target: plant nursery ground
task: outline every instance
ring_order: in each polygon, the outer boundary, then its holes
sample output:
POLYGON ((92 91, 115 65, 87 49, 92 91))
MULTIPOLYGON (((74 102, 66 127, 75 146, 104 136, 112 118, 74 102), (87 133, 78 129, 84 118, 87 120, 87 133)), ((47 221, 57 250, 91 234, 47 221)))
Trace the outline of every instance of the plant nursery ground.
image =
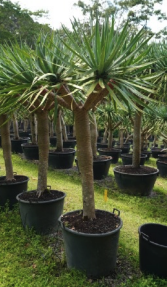
MULTIPOLYGON (((139 240, 138 229, 141 224, 152 222, 167 225, 167 178, 158 177, 150 197, 139 197, 126 195, 119 192, 114 179, 113 170, 114 164, 110 166, 109 176, 103 180, 95 181, 95 194, 96 208, 111 211, 115 208, 120 209, 120 216, 123 221, 123 225, 120 234, 117 262, 115 272, 106 278, 100 278, 96 280, 86 277, 83 273, 76 270, 69 270, 66 265, 66 261, 61 231, 48 236, 44 236, 36 235, 33 230, 23 229, 17 203, 13 210, 9 211, 8 207, 0 211, 0 245, 1 249, 0 256, 0 286, 3 287, 25 287, 29 286, 34 287, 85 287, 89 286, 94 287, 102 287, 106 286, 115 287, 167 287, 167 280, 149 275, 144 277, 139 268, 139 240), (104 191, 107 190, 108 197, 106 202, 104 199, 104 191)), ((81 183, 79 174, 75 165, 71 170, 48 170, 48 183, 52 188, 66 193, 64 212, 82 208, 81 183)), ((29 190, 36 189, 37 181, 37 173, 38 161, 31 162, 26 160, 20 155, 12 155, 14 168, 15 173, 29 176, 29 190)), ((4 160, 3 162, 2 150, 0 150, 0 176, 5 175, 4 160)), ((152 158, 146 163, 150 166, 156 167, 156 159, 152 158)), ((117 165, 123 163, 120 159, 117 165)))

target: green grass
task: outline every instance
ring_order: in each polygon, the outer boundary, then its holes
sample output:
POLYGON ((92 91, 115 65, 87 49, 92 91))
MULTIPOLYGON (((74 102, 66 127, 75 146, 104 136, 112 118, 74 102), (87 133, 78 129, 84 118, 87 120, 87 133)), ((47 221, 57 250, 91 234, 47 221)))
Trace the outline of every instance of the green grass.
MULTIPOLYGON (((61 235, 56 237, 36 235, 32 230, 23 230, 17 204, 15 209, 9 212, 8 208, 0 212, 0 244, 1 248, 0 257, 0 287, 12 286, 16 287, 25 286, 40 287, 44 286, 51 287, 59 287, 112 286, 107 279, 97 281, 88 279, 80 272, 67 269, 61 235)), ((119 192, 114 179, 113 170, 114 165, 111 165, 109 175, 104 181, 95 181, 95 194, 96 208, 111 211, 115 208, 120 209, 123 226, 120 233, 117 266, 113 281, 116 287, 163 287, 167 286, 167 280, 142 275, 139 269, 139 244, 138 227, 145 223, 152 222, 166 224, 167 212, 167 180, 163 178, 158 177, 154 187, 154 195, 151 197, 139 197, 126 195, 119 192), (107 203, 104 202, 103 194, 105 189, 109 190, 107 203)), ((54 189, 64 191, 67 195, 65 201, 64 212, 82 208, 81 185, 79 175, 74 171, 61 171, 48 169, 48 184, 54 189)), ((13 163, 15 173, 29 176, 29 190, 36 189, 37 181, 37 164, 24 160, 18 155, 13 155, 13 163)), ((5 175, 4 161, 2 155, 2 150, 0 150, 0 176, 5 175)), ((147 164, 156 167, 156 159, 151 158, 147 164)), ((121 164, 121 159, 118 163, 121 164)))

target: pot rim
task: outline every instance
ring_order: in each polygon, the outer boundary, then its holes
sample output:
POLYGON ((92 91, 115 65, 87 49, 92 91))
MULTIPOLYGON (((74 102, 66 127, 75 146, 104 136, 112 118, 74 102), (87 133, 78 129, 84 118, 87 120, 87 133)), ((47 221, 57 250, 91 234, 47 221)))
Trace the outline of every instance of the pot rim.
POLYGON ((64 154, 62 155, 67 154, 76 153, 76 150, 74 148, 63 148, 63 151, 55 151, 49 150, 49 154, 53 154, 53 155, 58 154, 61 155, 59 154, 64 154), (67 149, 68 151, 65 150, 67 149))
POLYGON ((108 148, 98 148, 97 150, 100 151, 104 152, 103 151, 110 153, 111 152, 121 153, 123 151, 121 149, 113 148, 112 147, 109 151, 108 148), (105 150, 107 149, 108 151, 105 150))
MULTIPOLYGON (((158 174, 159 174, 159 169, 154 168, 155 170, 156 171, 148 174, 137 174, 122 172, 118 170, 115 169, 120 167, 119 166, 115 166, 117 167, 113 168, 113 171, 116 173, 125 175, 136 176, 136 177, 147 176, 158 174)), ((131 165, 125 165, 125 168, 127 166, 128 167, 131 165)), ((143 167, 141 164, 140 167, 143 167)), ((149 167, 148 165, 147 167, 149 167)))
MULTIPOLYGON (((17 201, 20 202, 27 204, 31 204, 35 205, 35 204, 37 205, 42 204, 46 204, 53 203, 53 202, 61 200, 66 197, 66 193, 64 193, 63 191, 59 191, 63 193, 64 194, 60 197, 56 199, 53 199, 45 201, 38 201, 40 202, 36 201, 32 201, 20 199, 19 196, 24 193, 29 192, 33 192, 37 190, 32 190, 30 191, 26 191, 19 193, 16 197, 17 201)), ((50 189, 53 190, 55 189, 50 189)))
MULTIPOLYGON (((0 182, 0 187, 2 185, 6 185, 4 186, 9 185, 16 185, 21 184, 25 182, 29 181, 29 177, 28 177, 24 175, 14 175, 14 177, 22 177, 27 178, 22 181, 16 182, 9 182, 3 183, 5 182, 0 182)), ((0 176, 0 178, 4 178, 7 176, 0 176)))
POLYGON ((138 232, 140 236, 142 236, 143 239, 149 243, 158 247, 162 248, 162 247, 166 249, 167 249, 167 245, 165 245, 159 244, 153 241, 149 240, 150 239, 143 236, 145 235, 141 230, 141 229, 143 226, 150 225, 161 226, 163 229, 163 227, 167 228, 167 226, 162 224, 156 223, 147 223, 140 225, 138 229, 138 232))
MULTIPOLYGON (((111 231, 104 233, 99 233, 93 234, 89 233, 85 233, 73 230, 65 226, 64 225, 61 220, 62 216, 67 214, 72 213, 79 211, 79 212, 83 210, 81 209, 77 210, 75 210, 73 211, 67 212, 61 215, 58 219, 59 225, 60 223, 61 228, 69 232, 78 236, 89 237, 101 237, 110 236, 110 235, 115 233, 119 231, 122 227, 123 226, 123 222, 121 218, 118 216, 119 220, 120 218, 120 223, 119 227, 118 227, 112 231, 111 231)), ((115 213, 113 213, 109 211, 97 209, 95 209, 95 210, 99 211, 97 210, 103 211, 114 214, 115 213)))

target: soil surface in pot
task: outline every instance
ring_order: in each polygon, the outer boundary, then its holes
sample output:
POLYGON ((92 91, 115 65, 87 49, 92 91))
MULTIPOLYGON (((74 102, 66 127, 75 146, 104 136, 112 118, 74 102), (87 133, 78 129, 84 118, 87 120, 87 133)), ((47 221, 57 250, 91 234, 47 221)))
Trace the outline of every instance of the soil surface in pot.
POLYGON ((59 154, 67 153, 73 151, 73 149, 71 148, 65 148, 61 151, 59 151, 55 149, 51 150, 49 150, 49 152, 54 153, 61 153, 59 154))
POLYGON ((123 166, 118 166, 116 169, 116 170, 124 173, 133 174, 147 174, 154 173, 156 170, 157 169, 146 166, 141 166, 138 168, 136 168, 131 165, 121 165, 123 166))
POLYGON ((30 143, 25 143, 24 147, 38 147, 38 144, 30 143))
POLYGON ((14 175, 14 180, 8 181, 7 182, 6 177, 2 178, 0 178, 0 184, 3 183, 8 184, 12 183, 16 183, 21 182, 27 179, 27 177, 23 178, 25 177, 21 175, 19 176, 18 174, 16 178, 14 175))
POLYGON ((69 214, 62 216, 61 221, 70 229, 74 230, 78 232, 93 234, 97 234, 106 233, 114 230, 119 227, 120 223, 120 218, 116 215, 115 214, 99 210, 96 210, 96 219, 90 220, 83 220, 83 213, 80 211, 73 212, 69 214))
POLYGON ((99 155, 101 156, 97 156, 97 158, 93 158, 94 163, 95 162, 98 161, 102 161, 107 160, 113 158, 111 156, 103 155, 99 155))
POLYGON ((41 195, 39 198, 36 192, 36 191, 25 192, 21 194, 20 194, 19 198, 26 201, 40 202, 41 201, 47 201, 60 198, 60 197, 64 196, 64 193, 60 191, 56 190, 45 190, 41 195))

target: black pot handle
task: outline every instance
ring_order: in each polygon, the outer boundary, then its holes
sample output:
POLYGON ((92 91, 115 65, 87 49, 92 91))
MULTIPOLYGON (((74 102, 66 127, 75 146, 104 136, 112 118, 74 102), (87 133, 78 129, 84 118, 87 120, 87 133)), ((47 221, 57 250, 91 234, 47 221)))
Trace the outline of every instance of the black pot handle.
POLYGON ((118 212, 117 216, 120 216, 120 211, 118 209, 114 208, 113 209, 113 214, 116 210, 118 212))
POLYGON ((149 243, 150 239, 149 236, 142 232, 140 232, 140 234, 143 238, 144 239, 148 241, 149 243))

